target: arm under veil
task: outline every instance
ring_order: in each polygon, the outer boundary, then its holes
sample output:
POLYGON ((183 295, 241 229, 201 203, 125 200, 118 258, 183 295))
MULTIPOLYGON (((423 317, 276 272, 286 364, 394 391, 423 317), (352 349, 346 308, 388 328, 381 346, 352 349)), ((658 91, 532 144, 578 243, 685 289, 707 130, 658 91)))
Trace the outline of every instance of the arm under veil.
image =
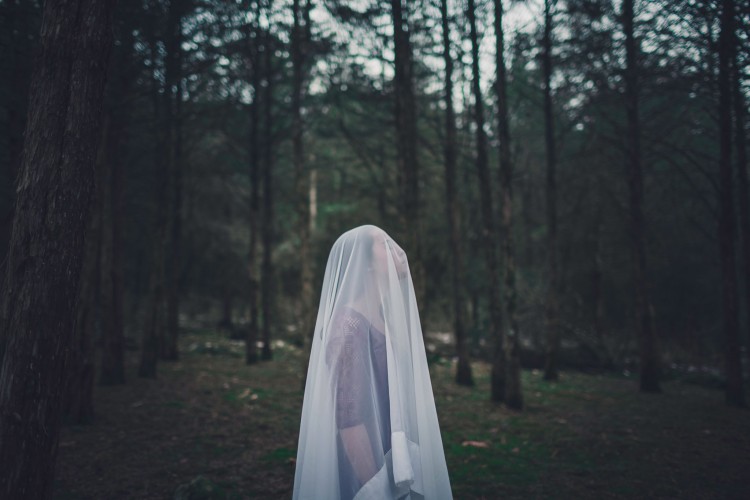
POLYGON ((333 245, 326 267, 305 389, 293 497, 297 499, 376 499, 403 498, 448 499, 452 498, 412 282, 405 253, 385 232, 374 226, 361 226, 343 234, 333 245))

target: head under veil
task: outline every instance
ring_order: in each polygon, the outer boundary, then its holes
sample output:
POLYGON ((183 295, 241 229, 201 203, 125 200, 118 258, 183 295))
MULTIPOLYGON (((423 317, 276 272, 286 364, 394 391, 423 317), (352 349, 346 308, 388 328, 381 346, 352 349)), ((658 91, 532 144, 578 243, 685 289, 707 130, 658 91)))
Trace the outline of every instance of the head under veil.
POLYGON ((327 262, 312 346, 303 405, 293 499, 359 499, 418 498, 435 499, 452 498, 430 379, 413 285, 405 252, 382 230, 369 224, 347 231, 334 243, 327 262))

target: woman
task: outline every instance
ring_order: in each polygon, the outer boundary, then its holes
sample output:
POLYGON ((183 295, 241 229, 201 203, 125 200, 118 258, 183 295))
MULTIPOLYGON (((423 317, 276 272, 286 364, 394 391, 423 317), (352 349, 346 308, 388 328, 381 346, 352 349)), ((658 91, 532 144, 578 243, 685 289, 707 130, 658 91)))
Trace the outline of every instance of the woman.
POLYGON ((312 347, 303 405, 294 489, 294 499, 440 499, 452 497, 429 375, 414 291, 405 253, 385 232, 375 226, 365 225, 346 232, 334 244, 327 263, 312 347))

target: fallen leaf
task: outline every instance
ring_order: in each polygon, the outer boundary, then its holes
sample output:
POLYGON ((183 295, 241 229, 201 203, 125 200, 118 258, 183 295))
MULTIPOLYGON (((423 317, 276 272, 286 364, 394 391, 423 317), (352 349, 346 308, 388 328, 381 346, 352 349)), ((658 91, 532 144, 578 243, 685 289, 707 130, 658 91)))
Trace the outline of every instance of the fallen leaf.
POLYGON ((465 447, 468 446, 480 448, 489 448, 489 443, 485 441, 463 441, 461 445, 465 447))

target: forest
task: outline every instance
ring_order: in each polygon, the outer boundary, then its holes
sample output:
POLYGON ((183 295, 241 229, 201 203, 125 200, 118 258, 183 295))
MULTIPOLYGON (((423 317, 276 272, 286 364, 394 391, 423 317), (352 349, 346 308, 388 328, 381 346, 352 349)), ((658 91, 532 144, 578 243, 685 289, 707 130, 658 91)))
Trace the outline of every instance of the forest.
POLYGON ((750 2, 729 0, 0 0, 0 499, 191 499, 288 498, 292 492, 303 391, 326 260, 336 238, 351 228, 371 223, 385 230, 408 254, 453 494, 457 498, 746 498, 750 420, 746 410, 750 380, 750 188, 747 153, 750 89, 750 2))

